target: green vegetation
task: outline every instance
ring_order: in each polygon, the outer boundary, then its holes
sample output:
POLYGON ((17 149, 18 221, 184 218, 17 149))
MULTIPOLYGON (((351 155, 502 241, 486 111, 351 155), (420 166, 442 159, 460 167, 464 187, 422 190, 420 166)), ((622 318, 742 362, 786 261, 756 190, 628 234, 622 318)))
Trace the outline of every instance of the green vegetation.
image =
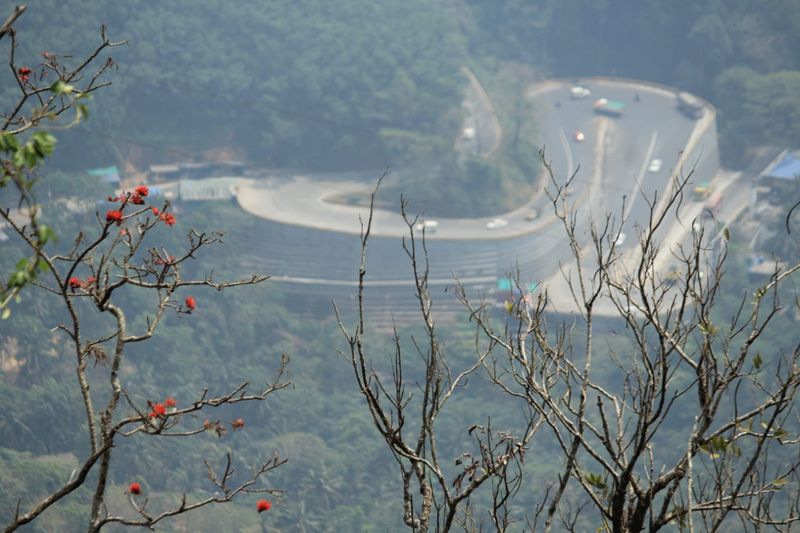
MULTIPOLYGON (((536 71, 561 76, 608 74, 654 80, 694 91, 718 106, 723 149, 730 164, 740 163, 752 145, 800 143, 800 15, 789 1, 775 2, 768 11, 756 0, 734 4, 642 1, 621 11, 614 3, 509 0, 439 3, 427 1, 257 2, 61 2, 46 0, 25 15, 17 30, 25 35, 16 56, 35 62, 45 49, 79 53, 100 22, 108 22, 111 35, 131 41, 114 55, 120 66, 112 88, 98 94, 90 123, 58 134, 59 148, 34 184, 45 209, 40 223, 58 231, 48 246, 66 251, 77 233, 98 223, 94 209, 79 214, 68 209, 68 200, 97 201, 111 191, 97 181, 68 171, 118 161, 140 166, 220 152, 268 166, 299 166, 325 170, 391 167, 395 182, 382 199, 396 206, 396 193, 403 189, 416 211, 445 216, 483 215, 505 210, 532 188, 537 171, 535 124, 522 118, 529 112, 522 92, 536 71), (462 124, 463 64, 470 64, 494 102, 504 133, 504 141, 490 159, 455 155, 452 144, 462 124)), ((354 388, 351 370, 334 353, 343 342, 326 301, 323 310, 302 308, 274 282, 251 290, 203 296, 190 327, 180 316, 168 317, 152 342, 136 346, 123 370, 142 396, 192 398, 205 388, 224 391, 245 375, 258 384, 268 379, 282 353, 290 354, 293 389, 235 413, 246 420, 246 429, 217 438, 208 432, 197 441, 129 439, 118 449, 110 492, 115 511, 124 512, 126 484, 137 478, 155 503, 177 501, 183 491, 201 497, 208 486, 201 460, 232 452, 246 460, 242 469, 279 451, 291 460, 269 476, 268 484, 288 491, 268 515, 270 525, 285 531, 394 531, 401 528, 401 498, 393 465, 354 388)), ((43 299, 26 298, 0 326, 0 520, 13 514, 17 497, 27 504, 68 478, 87 445, 74 377, 74 363, 54 327, 65 317, 43 299)), ((187 275, 217 274, 232 279, 258 270, 259 255, 252 245, 263 223, 222 202, 184 204, 176 228, 158 234, 167 250, 190 228, 223 230, 226 244, 202 258, 187 275)), ((455 459, 470 440, 464 429, 489 417, 500 427, 519 423, 518 416, 487 383, 473 379, 439 421, 442 456, 455 459)), ((260 522, 249 500, 172 521, 173 530, 259 531, 260 522)), ((82 531, 91 495, 78 491, 32 526, 29 531, 82 531)), ((785 311, 756 364, 768 366, 796 345, 795 317, 785 311)), ((442 336, 452 361, 469 362, 475 350, 468 326, 452 326, 442 336)), ((748 285, 744 258, 729 263, 729 290, 718 307, 734 310, 748 285)), ((51 152, 50 138, 40 135, 15 146, 0 146, 7 155, 39 164, 38 152, 51 152)), ((18 272, 25 249, 15 240, 0 243, 0 273, 18 272)), ((528 480, 555 471, 559 450, 536 449, 537 460, 527 463, 528 480)), ((127 300, 130 322, 141 327, 150 302, 133 290, 127 300)), ((631 342, 614 332, 596 339, 610 353, 624 354, 631 342)), ((375 350, 389 357, 392 341, 386 335, 375 340, 375 350)), ((531 506, 546 486, 525 493, 517 503, 531 506)), ((5 72, 0 107, 14 96, 5 72)), ((109 368, 98 362, 93 377, 104 380, 109 368)), ((0 190, 3 207, 10 191, 0 190)))
MULTIPOLYGON (((444 9, 419 0, 398 3, 350 0, 333 4, 322 0, 300 3, 284 0, 273 2, 248 1, 232 3, 219 0, 198 4, 187 0, 157 4, 141 1, 109 4, 47 1, 28 12, 18 26, 27 38, 17 57, 37 58, 43 50, 55 50, 89 40, 101 22, 107 24, 111 34, 130 43, 113 54, 120 67, 113 86, 97 97, 101 101, 91 125, 93 133, 113 131, 110 144, 124 157, 142 165, 195 155, 221 146, 234 147, 239 155, 270 166, 299 166, 324 170, 385 167, 394 148, 380 133, 387 129, 407 130, 416 134, 451 139, 455 126, 446 119, 448 110, 459 107, 458 95, 463 81, 459 69, 465 58, 464 39, 444 9)), ((86 165, 76 154, 62 153, 60 157, 86 165)), ((84 132, 74 132, 84 142, 84 132)))

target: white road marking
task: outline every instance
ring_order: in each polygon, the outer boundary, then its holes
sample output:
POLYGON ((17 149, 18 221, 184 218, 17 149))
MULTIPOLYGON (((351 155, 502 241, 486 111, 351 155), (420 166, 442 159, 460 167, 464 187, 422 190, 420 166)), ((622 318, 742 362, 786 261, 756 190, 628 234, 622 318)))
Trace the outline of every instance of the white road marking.
POLYGON ((644 176, 647 171, 648 166, 654 151, 656 142, 658 137, 658 133, 656 130, 653 134, 643 163, 629 201, 623 214, 623 221, 627 221, 631 211, 640 191, 644 176))
POLYGON ((566 180, 573 176, 574 170, 574 163, 572 154, 570 146, 565 132, 563 128, 559 128, 559 134, 567 159, 567 167, 566 180))

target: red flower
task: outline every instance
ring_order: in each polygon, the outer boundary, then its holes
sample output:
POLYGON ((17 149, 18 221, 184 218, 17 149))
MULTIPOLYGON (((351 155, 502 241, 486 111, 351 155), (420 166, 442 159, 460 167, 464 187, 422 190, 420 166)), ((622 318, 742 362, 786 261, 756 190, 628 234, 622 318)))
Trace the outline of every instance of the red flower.
POLYGON ((129 486, 129 490, 130 494, 137 495, 141 494, 141 485, 137 482, 132 482, 129 486))
POLYGON ((83 283, 79 278, 75 277, 71 277, 68 281, 69 288, 74 292, 77 289, 83 287, 83 283))
POLYGON ((148 195, 149 191, 148 186, 144 185, 140 185, 135 188, 135 193, 141 196, 141 197, 145 197, 148 195))
POLYGON ((152 211, 155 216, 159 216, 159 209, 153 206, 152 211))
POLYGON ((187 296, 185 300, 185 305, 189 311, 190 312, 195 310, 196 306, 196 301, 194 297, 192 296, 187 296))
POLYGON ((20 77, 21 81, 25 82, 28 81, 30 73, 31 73, 31 69, 26 67, 21 67, 18 69, 18 73, 20 77))
POLYGON ((115 222, 118 226, 121 224, 123 216, 122 212, 119 210, 109 210, 106 214, 106 221, 109 223, 115 222))
POLYGON ((133 204, 138 205, 143 205, 145 202, 141 195, 137 194, 139 193, 135 193, 131 195, 130 200, 133 204))
POLYGON ((93 276, 91 276, 86 280, 85 285, 89 285, 93 284, 96 280, 97 279, 93 276))
POLYGON ((175 399, 171 397, 167 397, 165 401, 166 406, 172 408, 176 407, 177 405, 177 403, 175 399))
POLYGON ((266 511, 269 511, 272 505, 270 502, 265 499, 259 499, 256 506, 259 513, 266 511))
POLYGON ((152 407, 152 411, 149 416, 153 418, 165 416, 167 412, 165 405, 161 403, 155 403, 152 407))
POLYGON ((237 418, 233 420, 231 424, 234 430, 241 429, 245 427, 245 422, 243 418, 237 418))
POLYGON ((176 223, 176 219, 175 216, 170 213, 163 213, 160 215, 160 219, 165 222, 168 226, 172 226, 176 223))

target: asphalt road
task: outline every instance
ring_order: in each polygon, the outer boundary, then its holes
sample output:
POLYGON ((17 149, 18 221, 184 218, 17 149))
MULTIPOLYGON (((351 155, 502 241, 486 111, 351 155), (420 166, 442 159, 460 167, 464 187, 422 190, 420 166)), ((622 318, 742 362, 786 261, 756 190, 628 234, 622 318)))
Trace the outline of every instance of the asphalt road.
MULTIPOLYGON (((636 225, 646 223, 649 213, 646 198, 652 198, 657 191, 660 196, 668 187, 673 171, 696 123, 677 112, 674 95, 655 88, 613 84, 608 82, 593 83, 589 80, 579 83, 593 92, 584 99, 571 99, 566 86, 536 94, 537 120, 542 132, 542 142, 559 178, 564 178, 571 172, 579 168, 574 187, 579 208, 589 212, 597 223, 609 212, 626 235, 634 236, 636 225), (622 117, 602 118, 593 112, 593 103, 600 97, 625 103, 622 117), (596 149, 600 143, 605 147, 599 183, 589 183, 595 171, 596 149), (597 139, 598 123, 602 120, 608 120, 606 139, 597 139), (662 166, 658 172, 649 172, 648 167, 653 159, 662 159, 662 166), (584 142, 576 142, 574 136, 577 131, 584 132, 584 142)), ((631 246, 635 239, 627 239, 622 247, 631 246)))
MULTIPOLYGON (((542 144, 558 179, 564 180, 575 172, 570 198, 579 208, 579 231, 587 231, 590 220, 599 221, 610 212, 627 236, 623 248, 635 246, 636 225, 647 223, 648 208, 644 198, 666 190, 680 154, 685 148, 697 123, 676 111, 674 93, 655 87, 597 79, 579 81, 580 85, 591 89, 591 95, 582 99, 570 99, 570 84, 550 82, 533 88, 528 94, 533 100, 542 144), (595 114, 591 104, 600 97, 623 102, 626 108, 621 117, 606 117, 595 114), (663 161, 660 171, 650 173, 647 168, 655 157, 663 161), (582 131, 585 138, 582 143, 575 140, 576 131, 582 131)), ((472 219, 438 219, 437 231, 427 234, 435 279, 451 280, 453 276, 484 281, 519 267, 525 281, 543 280, 557 271, 561 263, 571 260, 563 230, 553 216, 550 202, 541 186, 522 208, 498 216, 472 219), (501 227, 490 229, 486 226, 494 218, 503 219, 501 227), (540 214, 535 220, 528 220, 533 209, 540 214)), ((366 208, 334 203, 331 199, 366 190, 363 182, 349 180, 339 181, 308 176, 297 176, 290 179, 252 180, 239 186, 238 201, 245 210, 266 219, 292 227, 293 240, 300 231, 340 234, 330 241, 344 243, 341 237, 359 235, 368 212, 366 208)), ((401 255, 393 256, 391 249, 400 249, 399 238, 407 236, 408 228, 396 212, 377 209, 373 219, 373 238, 387 241, 379 246, 385 262, 372 271, 381 273, 384 282, 408 282, 407 269, 390 268, 397 263, 405 263, 401 255)), ((292 277, 320 280, 334 270, 331 263, 311 265, 302 260, 304 270, 275 263, 270 270, 291 282, 292 277)), ((341 271, 352 273, 352 249, 345 258, 348 263, 341 271)), ((286 256, 298 253, 286 242, 286 256)), ((303 246, 304 239, 298 239, 295 246, 303 246)))

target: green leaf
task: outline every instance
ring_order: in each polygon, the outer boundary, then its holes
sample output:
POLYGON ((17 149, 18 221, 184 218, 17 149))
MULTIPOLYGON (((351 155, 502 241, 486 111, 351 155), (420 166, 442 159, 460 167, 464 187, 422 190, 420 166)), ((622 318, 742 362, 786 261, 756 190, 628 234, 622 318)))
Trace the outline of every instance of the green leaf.
POLYGON ((26 166, 26 162, 23 149, 17 149, 13 154, 12 159, 12 163, 16 168, 20 169, 26 166))
POLYGON ((76 120, 79 121, 86 119, 88 119, 89 115, 88 106, 84 104, 78 104, 76 107, 76 120))
POLYGON ((10 277, 7 285, 11 288, 20 288, 27 284, 30 280, 30 276, 28 272, 24 270, 18 270, 13 273, 10 277))
POLYGON ((607 484, 601 475, 592 473, 588 473, 584 478, 587 484, 597 488, 603 490, 607 488, 607 484))
POLYGON ((756 370, 759 370, 761 367, 763 362, 762 359, 760 352, 757 352, 753 359, 753 365, 756 370))
POLYGON ((723 237, 726 241, 730 241, 730 231, 728 227, 726 226, 723 230, 723 237))
POLYGON ((713 450, 722 452, 726 451, 727 447, 727 442, 724 436, 718 435, 711 438, 711 446, 713 450))
POLYGON ((11 310, 10 307, 5 307, 2 312, 2 316, 0 316, 1 320, 5 320, 9 318, 11 314, 11 310))
POLYGON ((48 132, 38 131, 32 135, 31 140, 36 151, 44 157, 51 155, 55 149, 56 138, 48 132))
POLYGON ((68 84, 62 80, 59 79, 53 83, 50 87, 50 89, 54 94, 58 95, 62 95, 71 93, 74 89, 73 85, 68 84))
POLYGON ((38 227, 38 239, 40 244, 43 245, 53 238, 55 234, 51 227, 44 224, 38 227))
POLYGON ((19 144, 15 136, 11 134, 7 133, 2 133, 0 136, 0 151, 9 152, 15 151, 19 148, 19 144))

